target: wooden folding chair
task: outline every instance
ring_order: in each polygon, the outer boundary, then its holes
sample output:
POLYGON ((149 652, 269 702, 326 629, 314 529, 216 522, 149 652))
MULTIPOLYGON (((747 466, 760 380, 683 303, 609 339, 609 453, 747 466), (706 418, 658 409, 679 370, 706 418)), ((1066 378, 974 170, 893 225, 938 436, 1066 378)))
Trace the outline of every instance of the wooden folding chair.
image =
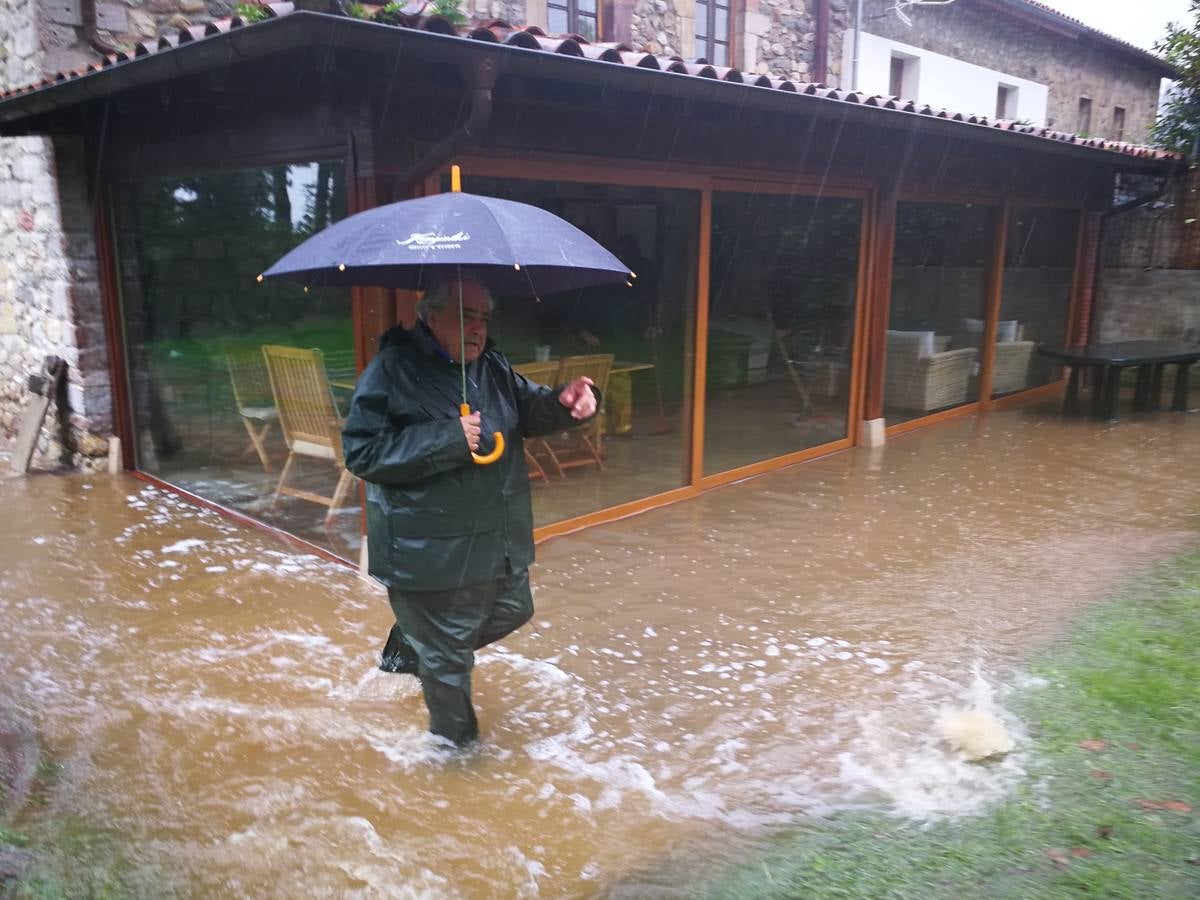
POLYGON ((273 512, 281 495, 287 494, 327 506, 329 510, 325 518, 325 527, 329 526, 335 511, 347 495, 355 479, 345 467, 341 441, 342 419, 337 415, 321 351, 276 345, 263 345, 262 351, 273 392, 281 426, 289 452, 271 507, 273 512), (339 473, 338 481, 332 497, 288 485, 287 480, 298 455, 332 462, 339 473))
MULTIPOLYGON (((539 478, 548 483, 549 479, 534 450, 548 457, 557 475, 561 479, 565 477, 554 450, 544 438, 538 437, 525 440, 525 455, 531 479, 539 478)), ((560 368, 560 360, 529 363, 513 366, 514 371, 533 382, 553 387, 560 383, 558 376, 560 368)))
MULTIPOLYGON (((603 472, 603 416, 599 414, 589 422, 570 430, 562 443, 551 441, 546 442, 555 452, 558 464, 563 469, 584 465, 595 465, 603 472)), ((581 376, 589 376, 602 394, 607 390, 609 378, 614 360, 614 354, 591 354, 565 357, 561 361, 558 377, 560 383, 567 384, 581 376)))
POLYGON ((265 446, 266 436, 279 417, 263 355, 257 347, 226 352, 225 357, 231 381, 235 405, 249 438, 245 453, 257 453, 265 472, 270 473, 272 468, 265 446))

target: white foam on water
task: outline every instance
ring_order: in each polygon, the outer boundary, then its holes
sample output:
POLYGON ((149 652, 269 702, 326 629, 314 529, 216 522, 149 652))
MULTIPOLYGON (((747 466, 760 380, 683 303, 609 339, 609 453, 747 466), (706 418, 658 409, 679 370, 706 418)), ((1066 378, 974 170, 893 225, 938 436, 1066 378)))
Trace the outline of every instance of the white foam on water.
POLYGON ((852 801, 868 803, 883 801, 896 814, 921 820, 982 812, 986 807, 1005 796, 1025 774, 1026 755, 1019 750, 1025 734, 1020 722, 996 702, 994 690, 977 661, 970 683, 964 686, 936 678, 906 683, 889 707, 867 711, 856 717, 859 733, 851 750, 839 754, 840 778, 852 801), (1016 740, 1017 751, 995 761, 972 762, 963 751, 948 744, 939 725, 947 715, 963 710, 975 710, 1000 722, 1016 740))
MULTIPOLYGON (((386 841, 369 820, 361 816, 316 815, 305 818, 299 826, 294 816, 280 815, 278 823, 266 818, 218 843, 198 849, 193 862, 202 866, 208 861, 215 861, 224 869, 236 869, 252 880, 272 883, 282 895, 393 898, 397 900, 440 900, 462 896, 445 876, 423 866, 418 849, 403 841, 386 841), (337 874, 342 873, 347 881, 366 886, 349 888, 337 874), (323 861, 314 868, 303 863, 304 858, 323 861)), ((281 814, 295 808, 296 803, 286 801, 281 814)))
POLYGON ((208 542, 204 540, 188 538, 162 548, 161 553, 183 553, 193 549, 207 546, 208 542))
POLYGON ((597 733, 592 717, 603 708, 594 689, 577 677, 542 659, 532 659, 510 651, 481 655, 480 665, 510 667, 505 683, 518 685, 511 707, 496 729, 540 730, 541 735, 520 745, 528 759, 557 771, 556 793, 570 798, 573 812, 588 819, 602 812, 619 810, 631 802, 647 805, 654 814, 667 818, 712 820, 729 818, 725 800, 718 789, 682 789, 655 753, 670 758, 670 746, 660 741, 649 747, 639 739, 610 740, 597 733), (659 769, 672 785, 661 787, 652 769, 659 769))
POLYGON ((368 659, 362 660, 366 670, 354 684, 340 683, 334 686, 329 693, 331 698, 346 701, 384 702, 412 698, 421 696, 421 688, 419 680, 412 675, 382 672, 374 662, 374 654, 368 659))

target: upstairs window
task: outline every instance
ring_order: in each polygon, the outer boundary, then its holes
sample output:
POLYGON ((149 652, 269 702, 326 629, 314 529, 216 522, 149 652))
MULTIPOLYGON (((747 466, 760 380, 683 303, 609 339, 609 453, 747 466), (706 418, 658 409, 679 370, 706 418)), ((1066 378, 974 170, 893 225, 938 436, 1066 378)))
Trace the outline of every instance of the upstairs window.
POLYGON ((1124 108, 1115 105, 1113 112, 1113 138, 1119 141, 1124 140, 1126 121, 1126 112, 1124 108))
POLYGON ((598 40, 599 30, 599 22, 597 0, 548 0, 547 7, 549 33, 559 35, 576 34, 592 42, 598 40))
POLYGON ((1079 98, 1076 133, 1082 135, 1090 135, 1092 124, 1092 100, 1089 98, 1079 98))
POLYGON ((997 94, 996 119, 1016 119, 1017 115, 1018 88, 1014 86, 1001 84, 998 88, 997 94))
POLYGON ((889 94, 894 97, 901 97, 904 93, 904 59, 897 56, 892 56, 890 62, 889 94))
POLYGON ((889 91, 892 96, 913 100, 918 100, 918 96, 920 69, 920 61, 919 57, 893 51, 890 58, 889 81, 889 91))
POLYGON ((697 59, 704 59, 715 66, 731 66, 731 15, 730 0, 696 0, 695 9, 695 55, 697 59))

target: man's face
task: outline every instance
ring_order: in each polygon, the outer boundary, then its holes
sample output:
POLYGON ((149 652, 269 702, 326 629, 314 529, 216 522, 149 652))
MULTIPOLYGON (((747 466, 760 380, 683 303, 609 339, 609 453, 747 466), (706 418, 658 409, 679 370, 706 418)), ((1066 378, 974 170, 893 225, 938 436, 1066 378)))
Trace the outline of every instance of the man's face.
POLYGON ((455 362, 460 362, 460 348, 465 348, 465 362, 474 362, 483 351, 487 338, 488 323, 490 316, 491 298, 487 288, 477 282, 464 279, 462 283, 463 329, 460 336, 457 285, 451 289, 451 298, 444 309, 430 313, 426 324, 438 343, 451 357, 455 362))

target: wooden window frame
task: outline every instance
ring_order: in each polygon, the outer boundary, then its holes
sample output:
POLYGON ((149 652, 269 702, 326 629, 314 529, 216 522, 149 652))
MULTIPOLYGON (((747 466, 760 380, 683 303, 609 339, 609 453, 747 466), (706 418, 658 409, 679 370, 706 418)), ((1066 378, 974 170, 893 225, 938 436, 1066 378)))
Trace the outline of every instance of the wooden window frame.
MULTIPOLYGON (((765 173, 756 178, 720 176, 697 169, 664 173, 620 169, 608 161, 550 155, 534 158, 522 155, 465 157, 458 160, 468 172, 481 176, 688 189, 698 191, 701 203, 697 249, 693 344, 684 351, 693 355, 692 376, 690 455, 687 484, 661 493, 534 528, 536 542, 691 498, 717 487, 852 448, 858 441, 865 350, 868 247, 871 231, 871 189, 861 183, 823 181, 815 176, 799 178, 785 173, 765 173), (858 199, 862 207, 851 377, 846 436, 834 441, 709 475, 703 473, 710 275, 712 193, 728 191, 858 199)), ((448 167, 427 178, 426 191, 436 192, 448 167)))
MULTIPOLYGON (((685 351, 693 353, 692 431, 687 483, 676 489, 588 513, 534 529, 537 542, 696 497, 710 489, 851 448, 860 442, 862 415, 870 412, 871 380, 879 377, 882 349, 874 330, 885 329, 891 298, 884 258, 895 253, 888 236, 887 207, 901 199, 994 204, 1000 217, 989 294, 989 317, 993 338, 1003 280, 1004 220, 1011 206, 1074 208, 1060 201, 1004 195, 997 191, 963 194, 910 187, 901 192, 869 179, 838 177, 828 179, 757 167, 731 178, 725 165, 697 164, 670 172, 624 169, 609 159, 576 154, 529 154, 500 152, 458 160, 478 175, 695 189, 701 194, 693 345, 685 351), (836 195, 862 199, 863 205, 848 432, 844 439, 709 476, 703 474, 712 194, 716 190, 836 195)), ((95 207, 112 369, 116 428, 125 442, 132 443, 127 367, 124 363, 120 292, 109 193, 110 179, 106 178, 95 207)), ((235 510, 228 509, 137 469, 127 455, 124 464, 133 476, 249 526, 274 533, 283 540, 328 559, 355 567, 356 563, 235 510)), ((1011 407, 1062 391, 1062 381, 996 399, 984 394, 974 408, 950 411, 886 429, 889 437, 950 418, 1011 407)), ((353 213, 389 199, 375 176, 352 177, 353 160, 346 156, 347 198, 353 213)), ((386 309, 372 315, 365 297, 355 303, 356 332, 366 332, 388 315, 386 309)), ((260 164, 312 162, 312 148, 263 159, 260 164)), ((1070 320, 1077 318, 1081 291, 1080 258, 1077 253, 1070 320)), ((439 172, 426 180, 427 191, 437 191, 439 172)), ((242 168, 247 160, 211 168, 242 168)))
POLYGON ((697 59, 704 59, 710 64, 725 67, 734 67, 735 51, 734 36, 736 32, 735 21, 739 11, 734 0, 702 0, 707 11, 704 18, 705 36, 699 34, 700 12, 698 2, 694 22, 694 43, 693 50, 699 49, 699 44, 704 43, 704 53, 695 55, 697 59), (725 40, 718 40, 714 33, 716 29, 716 12, 719 7, 727 12, 725 40), (718 46, 725 47, 725 60, 720 63, 714 61, 715 51, 718 46))
POLYGON ((592 42, 603 40, 603 0, 594 0, 594 12, 580 11, 579 0, 547 0, 547 29, 553 33, 557 33, 550 25, 551 10, 559 10, 565 14, 567 21, 566 34, 578 35, 592 42), (579 26, 581 19, 592 19, 594 31, 589 38, 579 26))

